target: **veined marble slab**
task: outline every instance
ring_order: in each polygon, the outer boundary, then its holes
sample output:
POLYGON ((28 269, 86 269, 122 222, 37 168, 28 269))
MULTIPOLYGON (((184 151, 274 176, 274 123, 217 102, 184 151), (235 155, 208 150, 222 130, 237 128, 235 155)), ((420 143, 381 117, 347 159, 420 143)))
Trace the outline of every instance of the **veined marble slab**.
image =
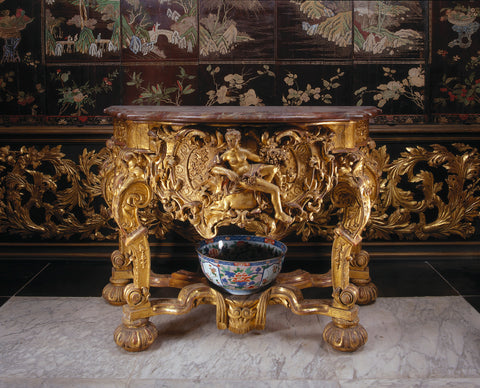
POLYGON ((460 296, 447 297, 381 298, 373 305, 360 307, 360 320, 369 333, 368 343, 355 353, 341 353, 330 348, 322 339, 322 331, 331 318, 323 316, 298 316, 281 306, 268 307, 266 330, 239 335, 216 329, 214 307, 203 305, 182 316, 158 316, 151 319, 159 331, 159 338, 147 351, 129 354, 113 342, 113 331, 121 322, 122 308, 109 305, 100 298, 13 297, 0 308, 0 387, 46 386, 101 387, 179 387, 286 387, 290 386, 315 387, 455 387, 480 387, 480 314, 460 296))

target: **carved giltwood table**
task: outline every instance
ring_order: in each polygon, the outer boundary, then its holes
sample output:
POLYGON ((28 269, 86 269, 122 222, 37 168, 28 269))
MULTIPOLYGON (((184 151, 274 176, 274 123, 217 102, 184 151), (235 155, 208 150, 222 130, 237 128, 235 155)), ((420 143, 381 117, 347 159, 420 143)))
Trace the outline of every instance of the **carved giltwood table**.
POLYGON ((150 346, 159 333, 148 318, 161 314, 184 314, 200 304, 216 305, 217 328, 239 333, 264 328, 268 304, 282 304, 296 314, 320 314, 333 317, 323 332, 323 339, 337 350, 354 351, 367 341, 367 331, 359 324, 357 304, 371 303, 376 299, 377 291, 369 276, 367 252, 361 249, 361 233, 370 216, 370 210, 378 190, 378 170, 371 156, 374 144, 369 137, 369 119, 380 112, 375 107, 176 107, 112 106, 105 111, 114 118, 114 136, 107 144, 112 153, 103 170, 104 196, 120 229, 119 249, 112 253, 112 275, 102 295, 112 304, 125 304, 123 322, 115 331, 114 337, 117 344, 129 351, 141 351, 150 346), (203 238, 213 238, 225 225, 235 225, 249 232, 280 239, 315 219, 326 198, 344 211, 337 228, 332 246, 330 272, 323 274, 311 274, 302 270, 280 274, 270 288, 249 296, 233 296, 213 286, 201 275, 181 270, 172 274, 156 274, 151 271, 148 222, 141 216, 141 209, 150 208, 159 214, 189 225, 203 238), (301 290, 310 287, 332 287, 332 299, 304 299, 301 290), (177 298, 150 299, 149 287, 175 287, 181 289, 177 298))

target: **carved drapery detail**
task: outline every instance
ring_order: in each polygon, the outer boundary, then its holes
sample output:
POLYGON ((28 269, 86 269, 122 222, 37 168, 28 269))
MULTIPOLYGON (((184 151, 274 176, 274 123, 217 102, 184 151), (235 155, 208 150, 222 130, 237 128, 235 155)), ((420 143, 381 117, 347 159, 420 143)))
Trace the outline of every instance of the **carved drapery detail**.
MULTIPOLYGON (((115 143, 98 151, 84 149, 77 161, 67 158, 59 146, 38 148, 24 146, 17 149, 7 146, 0 148, 0 233, 26 238, 35 237, 50 239, 112 240, 118 237, 111 213, 105 205, 102 198, 101 174, 109 174, 108 170, 100 172, 105 162, 115 151, 115 143)), ((392 160, 385 146, 371 152, 371 158, 377 162, 381 171, 379 197, 375 204, 363 238, 387 240, 395 238, 412 240, 456 236, 469 239, 475 232, 474 221, 478 217, 480 206, 480 155, 477 149, 465 144, 454 144, 449 148, 434 144, 427 147, 409 147, 397 158, 392 160)), ((333 230, 336 223, 338 210, 331 203, 327 196, 323 207, 310 219, 297 226, 297 232, 303 240, 316 235, 331 239, 335 236, 333 230)), ((139 211, 139 216, 152 234, 163 239, 167 229, 172 229, 172 219, 167 212, 163 212, 154 200, 147 208, 139 211)))

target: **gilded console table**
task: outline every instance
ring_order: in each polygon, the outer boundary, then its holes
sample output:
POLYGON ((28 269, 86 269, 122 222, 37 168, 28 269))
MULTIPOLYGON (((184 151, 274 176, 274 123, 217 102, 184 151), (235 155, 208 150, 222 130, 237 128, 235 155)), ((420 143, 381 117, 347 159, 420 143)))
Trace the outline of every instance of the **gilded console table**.
POLYGON ((374 144, 369 137, 369 119, 380 112, 375 107, 180 107, 112 106, 105 111, 114 118, 114 136, 107 144, 112 153, 103 170, 104 196, 120 229, 119 249, 112 253, 112 275, 102 295, 112 304, 125 304, 122 324, 116 329, 114 337, 117 344, 129 351, 141 351, 151 345, 159 333, 148 318, 161 314, 184 314, 200 304, 212 304, 216 306, 217 327, 239 333, 265 328, 266 309, 269 304, 282 304, 298 315, 321 314, 333 318, 323 332, 323 339, 337 350, 354 351, 367 341, 367 331, 359 324, 357 304, 371 303, 376 299, 377 291, 369 276, 368 255, 361 247, 361 233, 370 216, 370 210, 378 190, 378 170, 371 156, 374 144), (234 296, 214 287, 201 275, 181 270, 172 274, 156 274, 151 271, 148 224, 138 211, 147 208, 190 226, 203 238, 212 238, 224 225, 235 225, 249 232, 278 239, 284 237, 314 218, 327 197, 334 205, 343 209, 342 218, 336 229, 331 254, 331 270, 325 274, 311 274, 302 270, 280 274, 270 288, 249 296, 234 296), (310 287, 332 287, 332 299, 304 299, 301 290, 310 287), (177 298, 150 299, 149 287, 175 287, 181 289, 177 298))

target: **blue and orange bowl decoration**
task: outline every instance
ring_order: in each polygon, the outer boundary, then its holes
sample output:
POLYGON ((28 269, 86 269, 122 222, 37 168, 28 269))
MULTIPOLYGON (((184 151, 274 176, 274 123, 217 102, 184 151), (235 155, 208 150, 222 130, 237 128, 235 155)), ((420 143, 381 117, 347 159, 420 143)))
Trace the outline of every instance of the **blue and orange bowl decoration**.
POLYGON ((198 246, 197 251, 203 273, 214 284, 234 295, 246 295, 254 293, 267 286, 274 281, 281 270, 287 248, 282 242, 270 238, 247 235, 224 235, 201 241, 198 246))

